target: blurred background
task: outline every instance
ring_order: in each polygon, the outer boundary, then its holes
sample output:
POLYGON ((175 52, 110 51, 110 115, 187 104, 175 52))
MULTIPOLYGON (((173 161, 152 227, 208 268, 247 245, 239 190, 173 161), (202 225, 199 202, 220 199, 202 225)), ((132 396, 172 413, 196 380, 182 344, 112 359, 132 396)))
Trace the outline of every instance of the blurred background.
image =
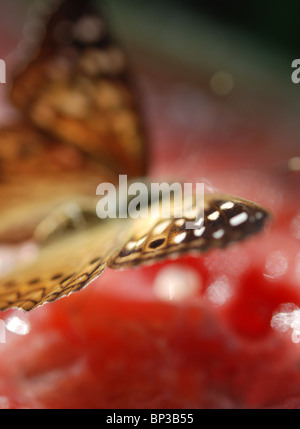
MULTIPOLYGON (((173 0, 142 2, 135 0, 94 0, 106 9, 115 31, 121 35, 127 41, 135 39, 136 44, 151 45, 163 53, 165 49, 170 49, 172 54, 176 51, 179 58, 197 53, 198 59, 194 58, 195 65, 213 47, 210 55, 206 60, 207 65, 217 60, 217 56, 222 52, 222 61, 228 60, 238 52, 240 59, 234 58, 237 63, 252 59, 252 55, 256 52, 256 60, 263 60, 261 66, 273 63, 277 65, 277 69, 271 73, 276 75, 286 67, 285 61, 299 57, 299 24, 300 4, 295 0, 274 2, 269 0, 238 3, 231 1, 216 4, 208 1, 184 0, 173 0)), ((1 4, 1 29, 13 37, 20 36, 28 8, 32 4, 37 3, 41 5, 49 0, 12 0, 1 4)), ((6 48, 2 42, 1 51, 5 54, 9 52, 10 46, 8 42, 6 48)))

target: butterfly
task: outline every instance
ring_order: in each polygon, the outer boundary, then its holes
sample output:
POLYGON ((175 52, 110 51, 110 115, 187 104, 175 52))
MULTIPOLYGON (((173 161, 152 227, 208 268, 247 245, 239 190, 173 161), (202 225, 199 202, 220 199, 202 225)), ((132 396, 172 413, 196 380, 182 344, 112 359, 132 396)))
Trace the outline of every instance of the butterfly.
MULTIPOLYGON (((100 182, 117 183, 118 175, 125 174, 132 179, 147 175, 147 139, 138 104, 129 74, 124 53, 112 39, 103 16, 91 1, 65 0, 47 15, 44 35, 35 35, 35 40, 42 40, 26 50, 25 62, 14 78, 10 94, 11 100, 20 111, 20 119, 15 123, 0 130, 0 183, 1 207, 0 239, 1 243, 19 243, 32 238, 39 246, 38 254, 32 261, 21 264, 0 279, 0 310, 18 307, 28 311, 41 305, 80 290, 100 275, 106 268, 119 269, 149 264, 169 256, 173 257, 188 252, 205 252, 212 248, 221 248, 261 231, 269 217, 267 210, 252 202, 234 196, 215 193, 205 195, 201 228, 187 229, 188 218, 171 216, 167 219, 157 216, 145 218, 122 218, 101 220, 95 216, 96 208, 95 189, 100 182), (241 216, 245 218, 240 222, 234 222, 241 216)), ((173 199, 174 206, 182 202, 173 199)))

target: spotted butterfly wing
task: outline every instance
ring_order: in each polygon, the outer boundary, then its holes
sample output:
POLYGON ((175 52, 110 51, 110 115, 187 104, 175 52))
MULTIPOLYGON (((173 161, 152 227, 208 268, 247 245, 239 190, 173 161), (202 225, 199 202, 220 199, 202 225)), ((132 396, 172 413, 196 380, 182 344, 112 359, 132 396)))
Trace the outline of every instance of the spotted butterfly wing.
MULTIPOLYGON (((194 253, 205 252, 213 248, 224 248, 232 243, 240 241, 262 230, 269 218, 269 213, 262 207, 247 200, 229 195, 214 193, 208 193, 204 195, 203 209, 192 218, 195 226, 191 228, 186 225, 191 222, 191 218, 172 216, 168 219, 163 218, 155 219, 147 223, 142 219, 136 223, 131 239, 109 259, 108 266, 115 269, 135 266, 148 263, 168 257, 175 257, 185 253, 194 253)), ((182 204, 182 201, 175 201, 176 205, 182 204)))
MULTIPOLYGON (((205 252, 212 248, 225 247, 235 241, 240 241, 261 230, 268 217, 268 213, 260 206, 245 200, 229 196, 214 194, 207 194, 204 201, 204 218, 200 228, 192 229, 186 229, 187 218, 178 218, 172 217, 168 219, 157 217, 136 220, 131 218, 102 221, 90 228, 60 237, 41 248, 36 259, 2 279, 0 283, 0 310, 16 307, 28 310, 80 290, 101 274, 107 267, 118 269, 152 263, 166 257, 194 251, 205 252)), ((182 201, 175 201, 176 205, 182 201)))
MULTIPOLYGON (((108 37, 102 17, 97 14, 89 2, 67 1, 50 17, 44 40, 23 70, 17 75, 12 90, 12 98, 23 114, 23 122, 0 131, 0 190, 1 202, 0 242, 15 243, 30 239, 36 243, 38 251, 28 262, 22 262, 0 279, 0 310, 16 307, 29 310, 81 289, 101 274, 106 267, 117 269, 154 262, 158 259, 191 251, 204 252, 213 247, 224 247, 235 241, 239 241, 261 230, 268 216, 263 208, 242 199, 213 194, 205 196, 203 226, 195 230, 187 230, 186 225, 187 218, 176 218, 173 214, 168 220, 158 217, 99 220, 95 215, 96 201, 93 197, 97 184, 105 180, 116 184, 118 174, 125 173, 133 177, 145 172, 145 144, 138 112, 120 56, 121 52, 108 37)), ((174 205, 183 203, 175 200, 174 205)))
MULTIPOLYGON (((78 147, 103 163, 119 174, 126 174, 130 177, 145 175, 145 138, 136 100, 131 90, 131 83, 128 75, 125 55, 118 45, 111 38, 106 23, 93 1, 67 0, 62 2, 59 8, 49 16, 44 37, 41 44, 29 43, 27 48, 22 48, 26 55, 22 69, 15 77, 11 93, 11 100, 35 126, 51 135, 56 139, 78 147)), ((31 39, 39 40, 41 35, 33 29, 42 27, 34 14, 26 27, 31 39)))

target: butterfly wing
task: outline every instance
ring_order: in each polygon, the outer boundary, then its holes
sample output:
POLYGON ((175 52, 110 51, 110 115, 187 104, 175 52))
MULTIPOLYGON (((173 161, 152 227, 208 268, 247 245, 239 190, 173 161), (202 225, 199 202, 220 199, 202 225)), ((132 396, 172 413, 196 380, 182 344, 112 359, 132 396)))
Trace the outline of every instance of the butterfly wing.
POLYGON ((229 195, 215 193, 211 194, 207 193, 204 198, 203 219, 198 213, 196 220, 197 227, 190 229, 186 224, 192 220, 185 217, 180 218, 172 216, 168 219, 156 219, 154 223, 140 219, 135 228, 135 232, 127 243, 109 259, 108 266, 115 269, 132 267, 149 263, 171 256, 173 258, 184 253, 201 253, 206 252, 213 248, 224 248, 233 243, 241 241, 248 237, 261 231, 271 215, 261 206, 247 200, 229 195))
MULTIPOLYGON (((0 242, 6 245, 34 238, 45 240, 54 227, 54 237, 61 228, 56 226, 56 215, 62 205, 82 206, 83 199, 89 206, 89 196, 94 196, 99 183, 104 182, 116 183, 118 174, 122 173, 132 177, 145 174, 145 140, 137 105, 129 80, 124 54, 109 36, 106 23, 90 1, 67 0, 62 2, 55 12, 50 11, 47 26, 33 18, 33 27, 46 28, 43 40, 27 27, 27 34, 37 41, 37 45, 23 49, 26 61, 15 78, 11 91, 11 98, 23 115, 22 122, 0 131, 0 189, 1 203, 0 242)), ((80 230, 73 234, 65 234, 56 241, 42 245, 35 260, 25 266, 19 266, 11 276, 3 278, 0 289, 2 303, 0 309, 19 307, 29 309, 79 288, 79 283, 86 284, 104 269, 108 256, 124 242, 120 222, 114 222, 108 227, 101 224, 97 228, 97 234, 80 230), (91 266, 91 261, 96 259, 98 264, 91 266)))
POLYGON ((64 237, 42 247, 36 259, 26 266, 21 267, 12 274, 0 280, 0 311, 13 307, 19 307, 25 310, 30 310, 44 303, 53 301, 59 298, 80 290, 101 274, 106 267, 118 269, 152 263, 167 257, 192 252, 205 252, 214 247, 224 247, 236 241, 240 241, 262 229, 269 215, 262 207, 242 199, 224 195, 208 194, 205 199, 204 216, 202 227, 195 229, 186 229, 187 218, 176 218, 172 217, 168 219, 153 217, 134 219, 129 218, 104 221, 99 221, 98 225, 86 230, 80 231, 64 237))
MULTIPOLYGON (((33 124, 59 140, 78 147, 120 174, 126 174, 130 177, 143 176, 145 172, 145 139, 138 108, 128 73, 125 54, 110 37, 106 23, 92 1, 66 0, 60 6, 49 18, 44 37, 40 34, 35 34, 35 30, 30 31, 30 22, 26 29, 31 39, 38 41, 27 49, 23 49, 26 61, 21 70, 16 76, 11 92, 11 98, 14 103, 33 124)), ((36 15, 32 20, 32 28, 45 27, 36 15)))
POLYGON ((41 248, 36 259, 27 264, 22 265, 11 274, 1 279, 0 286, 0 310, 16 307, 26 310, 30 310, 46 302, 50 302, 79 290, 90 283, 93 279, 100 275, 105 268, 108 257, 124 240, 124 225, 120 222, 113 222, 108 226, 102 223, 98 227, 68 235, 41 248))
POLYGON ((117 183, 117 174, 124 173, 130 177, 145 173, 145 140, 135 99, 129 80, 123 52, 110 38, 106 23, 90 1, 84 2, 66 0, 54 11, 49 9, 48 23, 46 27, 41 17, 33 16, 26 27, 28 36, 35 39, 34 46, 21 49, 27 61, 16 76, 12 86, 11 97, 23 115, 22 122, 0 131, 0 183, 1 207, 0 241, 13 242, 29 238, 40 220, 51 211, 62 204, 86 195, 95 195, 98 184, 104 182, 117 183), (45 29, 44 36, 35 34, 29 25, 45 29))
POLYGON ((86 196, 95 196, 96 188, 101 181, 109 181, 115 184, 116 178, 112 172, 102 164, 96 163, 75 147, 69 147, 36 131, 29 125, 19 124, 14 126, 0 130, 0 242, 16 242, 30 238, 38 222, 56 207, 64 203, 86 196))

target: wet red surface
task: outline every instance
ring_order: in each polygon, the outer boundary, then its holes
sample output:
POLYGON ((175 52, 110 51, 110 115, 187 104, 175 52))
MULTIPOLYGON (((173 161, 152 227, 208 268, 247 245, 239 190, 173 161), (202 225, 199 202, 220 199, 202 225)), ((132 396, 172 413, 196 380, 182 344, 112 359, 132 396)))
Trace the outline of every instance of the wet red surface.
MULTIPOLYGON (((185 257, 144 268, 119 272, 108 271, 85 290, 32 311, 29 316, 31 331, 25 337, 7 332, 7 342, 0 345, 0 407, 7 408, 264 408, 300 408, 300 346, 291 340, 292 327, 283 334, 271 327, 272 316, 286 302, 300 307, 300 238, 299 173, 282 174, 282 162, 295 154, 296 144, 283 145, 280 139, 287 127, 286 123, 272 123, 257 112, 250 114, 251 108, 241 111, 235 99, 214 99, 203 83, 193 84, 181 79, 140 72, 140 79, 152 142, 151 153, 151 172, 154 177, 178 177, 195 181, 204 178, 220 191, 235 194, 260 203, 271 211, 273 219, 267 230, 243 243, 234 245, 223 251, 214 251, 198 257, 185 257), (198 275, 199 290, 181 302, 161 300, 157 295, 154 287, 157 277, 166 266, 182 267, 188 273, 192 268, 198 275)), ((4 319, 10 313, 3 313, 0 318, 4 319)))

